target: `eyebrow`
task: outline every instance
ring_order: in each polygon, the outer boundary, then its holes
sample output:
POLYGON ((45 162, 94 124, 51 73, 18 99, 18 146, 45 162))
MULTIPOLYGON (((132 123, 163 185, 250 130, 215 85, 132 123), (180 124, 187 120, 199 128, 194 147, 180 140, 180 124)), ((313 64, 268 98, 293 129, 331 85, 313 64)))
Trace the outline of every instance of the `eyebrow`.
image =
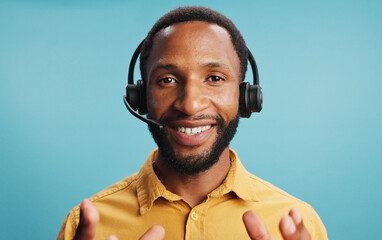
POLYGON ((179 68, 174 64, 159 64, 155 66, 153 70, 154 71, 156 71, 160 69, 169 70, 173 70, 179 68))
MULTIPOLYGON (((208 62, 202 65, 203 67, 214 68, 219 68, 230 69, 228 65, 218 61, 214 61, 212 62, 208 62)), ((166 70, 173 70, 178 69, 178 66, 174 64, 169 63, 167 64, 158 64, 154 67, 152 72, 153 72, 157 71, 161 69, 166 70)))
POLYGON ((223 63, 219 62, 209 62, 203 65, 203 66, 211 68, 219 68, 230 69, 229 66, 223 63))

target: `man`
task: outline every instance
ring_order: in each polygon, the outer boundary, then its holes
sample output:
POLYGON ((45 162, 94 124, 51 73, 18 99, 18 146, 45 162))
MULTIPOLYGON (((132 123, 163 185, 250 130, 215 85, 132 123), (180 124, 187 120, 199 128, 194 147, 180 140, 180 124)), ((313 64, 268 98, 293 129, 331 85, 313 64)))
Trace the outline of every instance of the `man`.
POLYGON ((239 119, 239 84, 244 80, 248 56, 246 45, 240 33, 229 19, 210 9, 199 7, 184 7, 170 12, 164 16, 155 24, 145 40, 141 52, 141 72, 143 81, 146 86, 148 116, 162 125, 164 129, 148 126, 159 149, 152 152, 139 172, 100 192, 72 210, 66 218, 59 234, 58 239, 148 239, 246 239, 267 240, 272 238, 292 240, 301 239, 327 239, 326 231, 319 217, 309 205, 291 196, 279 189, 247 172, 241 164, 236 153, 229 148, 229 143, 235 134, 239 119))

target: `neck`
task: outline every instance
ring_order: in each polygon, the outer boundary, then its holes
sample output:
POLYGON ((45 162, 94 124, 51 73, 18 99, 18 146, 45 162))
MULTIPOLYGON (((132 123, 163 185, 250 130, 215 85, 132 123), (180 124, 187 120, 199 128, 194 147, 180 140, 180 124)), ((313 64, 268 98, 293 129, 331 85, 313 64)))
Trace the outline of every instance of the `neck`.
POLYGON ((157 158, 154 163, 154 171, 166 189, 180 196, 192 207, 193 207, 201 203, 206 199, 208 194, 222 184, 230 168, 230 158, 229 147, 227 147, 221 155, 217 163, 204 172, 198 173, 192 176, 179 173, 167 164, 159 152, 157 158))

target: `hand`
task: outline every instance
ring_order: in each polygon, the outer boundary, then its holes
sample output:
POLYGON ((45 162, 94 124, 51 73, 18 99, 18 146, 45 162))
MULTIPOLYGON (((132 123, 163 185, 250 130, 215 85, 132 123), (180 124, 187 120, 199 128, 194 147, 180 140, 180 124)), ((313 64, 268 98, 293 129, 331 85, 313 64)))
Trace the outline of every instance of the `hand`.
MULTIPOLYGON (((297 209, 295 208, 290 210, 289 214, 285 216, 280 220, 279 227, 282 236, 284 240, 310 240, 310 235, 308 231, 305 227, 303 223, 301 215, 297 209)), ((249 235, 252 240, 275 240, 269 234, 265 225, 259 216, 253 211, 246 211, 243 216, 243 220, 246 228, 249 235)))
MULTIPOLYGON (((73 240, 97 240, 96 234, 96 230, 99 220, 99 214, 97 210, 91 202, 87 198, 81 202, 80 209, 80 221, 78 226, 76 232, 75 236, 73 240)), ((164 228, 158 225, 154 225, 144 233, 144 235, 138 240, 163 240, 165 233, 164 228)), ((107 238, 107 240, 118 240, 117 236, 112 235, 107 238)))

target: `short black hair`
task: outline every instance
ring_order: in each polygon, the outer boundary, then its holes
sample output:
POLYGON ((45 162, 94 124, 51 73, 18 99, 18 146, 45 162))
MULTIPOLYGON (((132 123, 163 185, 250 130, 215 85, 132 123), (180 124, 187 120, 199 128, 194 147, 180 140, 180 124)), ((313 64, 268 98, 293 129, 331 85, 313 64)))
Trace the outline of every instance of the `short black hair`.
POLYGON ((226 29, 230 35, 232 43, 240 61, 240 66, 241 70, 240 75, 241 81, 243 81, 247 70, 248 50, 243 37, 231 20, 218 12, 205 7, 195 6, 188 7, 179 7, 169 12, 160 18, 154 25, 143 42, 141 49, 140 62, 141 79, 145 80, 146 72, 146 66, 155 35, 161 30, 167 27, 177 23, 193 21, 201 21, 210 23, 214 23, 226 29))

